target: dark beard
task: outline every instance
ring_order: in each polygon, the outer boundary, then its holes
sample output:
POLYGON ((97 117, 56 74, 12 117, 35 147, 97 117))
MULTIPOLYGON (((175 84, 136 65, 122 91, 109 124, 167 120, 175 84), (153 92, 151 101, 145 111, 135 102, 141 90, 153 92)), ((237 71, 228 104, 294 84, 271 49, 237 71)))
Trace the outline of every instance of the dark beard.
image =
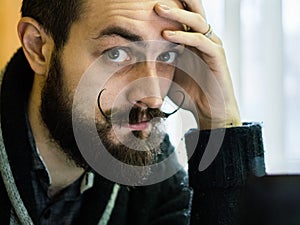
MULTIPOLYGON (((48 129, 53 140, 72 162, 74 162, 76 166, 89 170, 91 169, 87 161, 83 157, 76 143, 76 140, 74 136, 72 122, 72 94, 64 84, 63 79, 64 76, 63 69, 60 62, 60 55, 58 51, 55 51, 52 57, 51 64, 47 80, 42 92, 42 100, 41 109, 40 109, 43 121, 48 129)), ((159 153, 160 149, 159 145, 156 147, 143 140, 136 144, 141 151, 134 150, 127 147, 129 143, 132 145, 133 140, 129 138, 123 138, 129 142, 127 143, 117 144, 112 141, 114 137, 112 130, 112 123, 106 121, 104 124, 96 123, 98 134, 104 146, 110 154, 120 161, 133 166, 144 166, 153 164, 155 162, 157 153, 159 153)), ((130 113, 132 120, 136 120, 141 110, 133 109, 130 113)), ((152 119, 151 115, 164 115, 159 112, 154 113, 152 108, 150 112, 145 111, 150 121, 152 119)), ((161 142, 163 134, 159 129, 156 129, 157 140, 161 142)), ((78 119, 78 121, 83 124, 88 138, 89 128, 90 127, 84 126, 84 119, 78 119)), ((140 131, 134 131, 133 133, 135 137, 140 137, 142 136, 140 131)), ((157 111, 161 111, 158 108, 157 111)))
POLYGON ((77 166, 88 170, 89 166, 83 158, 76 144, 75 138, 73 134, 72 123, 72 115, 70 112, 70 105, 72 108, 72 102, 69 101, 68 91, 64 88, 63 79, 63 70, 60 61, 60 55, 59 51, 54 51, 52 56, 51 63, 46 83, 42 91, 42 99, 40 111, 43 121, 48 129, 51 136, 53 142, 58 145, 58 148, 63 151, 70 160, 77 166))
POLYGON ((106 126, 100 125, 98 122, 96 125, 99 136, 103 144, 114 157, 120 161, 130 165, 139 166, 146 166, 151 164, 156 161, 156 156, 160 151, 160 146, 156 143, 161 143, 164 138, 164 133, 159 127, 162 116, 163 118, 163 113, 159 110, 154 110, 157 111, 153 113, 154 109, 147 110, 143 110, 139 108, 134 107, 128 111, 124 110, 123 111, 119 110, 113 117, 113 119, 106 120, 106 126), (113 129, 112 125, 119 127, 125 124, 133 124, 138 123, 139 119, 139 115, 146 115, 147 120, 152 122, 151 136, 151 140, 144 136, 143 131, 133 131, 124 137, 123 136, 122 144, 116 143, 111 141, 112 139, 116 140, 116 137, 108 137, 110 136, 114 136, 113 129))

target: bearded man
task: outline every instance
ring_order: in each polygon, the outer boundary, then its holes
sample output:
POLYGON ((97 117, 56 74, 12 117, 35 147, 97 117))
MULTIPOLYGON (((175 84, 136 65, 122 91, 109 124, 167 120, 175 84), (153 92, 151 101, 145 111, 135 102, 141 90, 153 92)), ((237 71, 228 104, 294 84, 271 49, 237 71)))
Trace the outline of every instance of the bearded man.
POLYGON ((2 77, 1 92, 1 137, 0 224, 65 224, 108 225, 209 224, 235 224, 238 216, 238 199, 241 188, 251 174, 261 175, 265 172, 260 124, 242 124, 232 86, 230 75, 221 41, 206 21, 201 1, 160 0, 69 0, 63 1, 23 0, 22 15, 18 25, 18 33, 22 46, 9 62, 2 77), (199 128, 186 133, 185 139, 189 160, 188 174, 177 162, 174 151, 163 125, 169 116, 178 111, 166 111, 161 108, 168 96, 180 108, 188 110, 194 115, 199 128))

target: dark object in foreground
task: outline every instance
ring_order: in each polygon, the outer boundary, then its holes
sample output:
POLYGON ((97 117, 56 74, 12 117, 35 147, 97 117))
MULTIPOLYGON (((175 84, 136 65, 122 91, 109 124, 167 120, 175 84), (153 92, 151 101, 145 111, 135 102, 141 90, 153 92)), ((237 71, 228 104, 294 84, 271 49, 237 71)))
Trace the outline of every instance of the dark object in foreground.
POLYGON ((242 214, 240 225, 300 225, 300 175, 270 175, 259 178, 252 178, 243 193, 242 204, 242 214))

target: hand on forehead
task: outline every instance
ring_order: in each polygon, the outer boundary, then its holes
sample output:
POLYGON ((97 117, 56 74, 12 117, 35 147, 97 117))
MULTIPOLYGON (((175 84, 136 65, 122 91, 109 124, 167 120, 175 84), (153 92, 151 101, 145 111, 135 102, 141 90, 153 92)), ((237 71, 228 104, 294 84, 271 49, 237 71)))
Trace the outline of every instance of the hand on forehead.
POLYGON ((184 8, 180 0, 117 0, 119 1, 111 0, 90 0, 87 5, 86 14, 85 18, 86 18, 84 26, 87 31, 92 34, 98 30, 104 29, 109 26, 121 26, 126 29, 138 31, 139 34, 144 33, 145 39, 156 39, 159 37, 154 37, 152 34, 156 33, 160 35, 160 32, 165 29, 169 29, 171 30, 178 29, 182 29, 182 25, 175 21, 160 16, 156 13, 154 9, 156 4, 164 4, 170 7, 175 8, 184 8))

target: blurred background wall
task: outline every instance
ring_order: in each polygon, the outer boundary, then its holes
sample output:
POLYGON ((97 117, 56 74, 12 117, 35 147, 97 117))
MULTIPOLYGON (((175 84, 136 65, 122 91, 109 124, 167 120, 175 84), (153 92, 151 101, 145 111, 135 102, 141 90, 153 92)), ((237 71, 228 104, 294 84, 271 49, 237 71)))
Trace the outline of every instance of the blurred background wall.
POLYGON ((11 56, 16 50, 20 45, 17 34, 17 23, 20 17, 20 14, 21 0, 0 0, 0 70, 4 67, 11 56))
POLYGON ((300 46, 300 0, 202 0, 206 9, 208 20, 214 29, 223 39, 226 52, 243 121, 257 121, 263 123, 263 131, 267 169, 268 173, 300 173, 300 115, 300 66, 299 62, 300 46))

